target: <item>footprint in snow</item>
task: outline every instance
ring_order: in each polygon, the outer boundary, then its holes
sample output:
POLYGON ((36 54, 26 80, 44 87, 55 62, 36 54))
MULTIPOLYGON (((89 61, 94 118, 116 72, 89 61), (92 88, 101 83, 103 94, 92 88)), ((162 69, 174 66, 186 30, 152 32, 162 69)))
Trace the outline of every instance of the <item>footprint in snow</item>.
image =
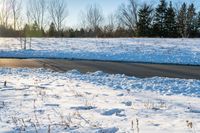
POLYGON ((93 93, 85 92, 86 95, 91 95, 93 93))
POLYGON ((123 96, 125 95, 123 93, 116 95, 120 97, 123 96))
POLYGON ((63 87, 65 85, 63 84, 59 84, 55 86, 59 87, 63 87))
POLYGON ((59 104, 45 104, 45 106, 54 107, 59 107, 59 104))
POLYGON ((152 126, 153 126, 157 127, 161 125, 159 124, 151 123, 147 125, 152 126))
POLYGON ((33 111, 41 114, 44 114, 45 112, 45 110, 39 109, 37 110, 35 110, 33 111))
POLYGON ((76 107, 72 107, 69 109, 82 110, 89 110, 96 109, 96 107, 90 106, 80 106, 76 107))
POLYGON ((132 102, 130 101, 125 101, 121 103, 124 104, 126 105, 124 106, 132 106, 132 102))
POLYGON ((111 109, 106 111, 101 114, 107 116, 115 115, 121 117, 127 116, 125 114, 125 110, 124 109, 120 109, 114 108, 116 109, 111 109))
POLYGON ((115 127, 111 128, 103 129, 101 129, 95 132, 98 133, 116 133, 119 129, 115 127))

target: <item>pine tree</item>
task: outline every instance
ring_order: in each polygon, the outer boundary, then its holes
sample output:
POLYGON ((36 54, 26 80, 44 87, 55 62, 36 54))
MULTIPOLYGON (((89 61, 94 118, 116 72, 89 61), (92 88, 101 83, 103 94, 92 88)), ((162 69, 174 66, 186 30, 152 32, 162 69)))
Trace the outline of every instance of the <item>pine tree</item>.
POLYGON ((172 3, 170 0, 170 4, 168 8, 167 9, 165 19, 165 26, 166 36, 169 37, 177 37, 177 32, 176 19, 176 15, 174 9, 172 5, 172 3))
POLYGON ((161 37, 165 37, 165 25, 164 21, 165 23, 165 19, 167 8, 167 4, 165 0, 160 0, 160 3, 156 9, 155 17, 154 22, 154 29, 155 35, 159 35, 161 37))
POLYGON ((148 5, 146 4, 145 3, 141 9, 140 8, 138 12, 139 20, 137 24, 137 28, 138 36, 146 37, 151 35, 151 31, 152 25, 151 27, 152 23, 152 15, 153 9, 148 5))
POLYGON ((85 37, 85 31, 82 27, 80 30, 80 37, 85 37))
POLYGON ((195 19, 196 15, 196 10, 194 6, 194 4, 190 4, 192 5, 189 5, 187 13, 187 28, 188 36, 195 36, 196 32, 197 33, 195 25, 196 17, 195 19))
POLYGON ((40 27, 36 21, 35 21, 31 27, 31 32, 30 37, 42 37, 43 35, 42 31, 41 31, 40 27))
POLYGON ((37 32, 35 31, 39 31, 40 27, 39 29, 39 26, 35 20, 32 26, 32 31, 37 32))
POLYGON ((187 26, 187 7, 186 3, 183 3, 178 13, 177 20, 178 30, 179 34, 183 37, 188 37, 187 26))
POLYGON ((45 37, 46 35, 45 31, 43 27, 42 26, 40 30, 42 35, 41 37, 45 37))
POLYGON ((26 23, 23 30, 24 32, 24 37, 29 37, 31 33, 31 29, 29 25, 27 24, 26 23))
POLYGON ((69 37, 75 37, 75 32, 71 27, 68 32, 69 32, 69 37))
POLYGON ((49 37, 55 37, 56 33, 55 23, 54 25, 53 21, 50 25, 48 32, 49 33, 49 37))
POLYGON ((200 13, 199 11, 197 18, 197 27, 198 35, 200 38, 200 13))

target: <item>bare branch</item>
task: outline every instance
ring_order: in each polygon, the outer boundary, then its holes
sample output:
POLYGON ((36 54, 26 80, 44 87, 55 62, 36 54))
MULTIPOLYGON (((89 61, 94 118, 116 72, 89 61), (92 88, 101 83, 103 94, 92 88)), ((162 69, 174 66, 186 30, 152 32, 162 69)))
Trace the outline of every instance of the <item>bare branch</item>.
POLYGON ((86 16, 86 21, 88 25, 89 28, 95 31, 98 27, 99 28, 103 21, 103 17, 102 12, 100 6, 99 6, 95 4, 94 5, 90 5, 87 11, 86 16))
POLYGON ((49 13, 52 20, 55 25, 57 30, 60 32, 63 27, 63 23, 65 20, 68 14, 67 7, 67 5, 65 1, 63 0, 51 0, 49 8, 49 13))
POLYGON ((119 8, 118 15, 117 15, 119 20, 122 24, 126 26, 130 29, 134 31, 136 26, 137 20, 138 22, 137 14, 137 10, 138 6, 136 2, 136 0, 129 0, 129 4, 127 6, 124 4, 122 4, 119 8))

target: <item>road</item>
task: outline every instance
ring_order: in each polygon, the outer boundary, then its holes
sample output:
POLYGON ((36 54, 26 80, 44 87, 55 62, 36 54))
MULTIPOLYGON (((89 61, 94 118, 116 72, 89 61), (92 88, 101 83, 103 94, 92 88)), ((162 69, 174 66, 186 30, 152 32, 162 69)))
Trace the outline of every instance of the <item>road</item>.
POLYGON ((141 78, 152 77, 156 76, 163 77, 179 78, 188 79, 200 79, 200 66, 188 66, 178 65, 160 64, 156 64, 134 63, 130 63, 114 62, 92 61, 84 61, 78 60, 80 61, 70 60, 61 60, 55 59, 57 60, 45 59, 0 59, 0 67, 10 67, 17 68, 21 67, 36 68, 48 68, 53 70, 56 71, 64 72, 69 70, 76 69, 83 73, 89 72, 93 72, 101 70, 107 73, 114 74, 124 74, 128 76, 133 76, 141 78))

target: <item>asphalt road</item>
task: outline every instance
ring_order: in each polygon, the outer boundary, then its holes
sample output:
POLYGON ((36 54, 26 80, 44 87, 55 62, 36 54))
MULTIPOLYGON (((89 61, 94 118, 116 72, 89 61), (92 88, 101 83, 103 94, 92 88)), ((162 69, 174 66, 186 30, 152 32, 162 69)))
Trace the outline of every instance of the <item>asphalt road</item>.
POLYGON ((128 63, 114 62, 92 61, 77 61, 48 59, 0 59, 0 67, 11 67, 16 68, 20 67, 37 68, 47 68, 51 69, 55 71, 59 71, 63 72, 68 71, 74 69, 76 69, 83 73, 89 72, 93 72, 101 70, 107 73, 114 74, 124 74, 128 76, 133 76, 141 78, 152 77, 156 76, 163 77, 179 78, 188 79, 200 79, 200 66, 190 66, 178 65, 160 64, 156 64, 134 63, 128 63))

